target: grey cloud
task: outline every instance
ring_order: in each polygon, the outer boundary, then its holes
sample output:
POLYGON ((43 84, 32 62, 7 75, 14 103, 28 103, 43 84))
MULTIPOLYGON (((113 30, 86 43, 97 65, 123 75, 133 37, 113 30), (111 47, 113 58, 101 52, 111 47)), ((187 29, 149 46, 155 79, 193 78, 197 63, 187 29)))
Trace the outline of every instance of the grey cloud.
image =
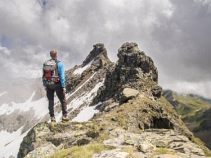
MULTIPOLYGON (((9 1, 3 0, 0 3, 0 34, 1 46, 7 47, 10 52, 10 57, 3 55, 2 50, 0 48, 1 58, 0 66, 5 68, 5 76, 9 76, 10 69, 13 69, 14 65, 7 63, 18 63, 13 72, 23 69, 38 71, 43 60, 47 59, 49 50, 55 47, 60 53, 60 58, 65 62, 66 68, 80 63, 87 55, 92 48, 92 45, 97 42, 103 42, 107 48, 110 56, 115 61, 117 50, 124 41, 134 41, 139 43, 141 49, 145 50, 148 55, 152 57, 158 67, 160 75, 160 83, 168 88, 175 87, 178 82, 189 82, 195 84, 204 82, 205 83, 211 79, 210 67, 211 52, 210 54, 211 46, 210 42, 211 34, 211 23, 209 19, 211 14, 210 5, 207 1, 201 0, 164 0, 160 1, 154 0, 132 0, 134 1, 122 0, 64 0, 60 1, 56 0, 50 0, 41 1, 30 0, 17 1, 13 0, 9 1)), ((27 74, 23 72, 23 76, 27 74)))
POLYGON ((210 39, 211 35, 211 31, 209 28, 211 27, 211 23, 210 19, 211 13, 208 8, 208 3, 207 5, 199 3, 193 1, 171 0, 175 8, 175 11, 171 19, 162 19, 162 24, 155 27, 154 32, 153 38, 158 42, 160 50, 156 57, 159 61, 163 60, 162 67, 166 74, 170 74, 171 77, 178 80, 183 80, 191 82, 193 81, 195 82, 209 80, 211 79, 211 73, 210 69, 211 65, 210 61, 211 59, 211 44, 210 39))

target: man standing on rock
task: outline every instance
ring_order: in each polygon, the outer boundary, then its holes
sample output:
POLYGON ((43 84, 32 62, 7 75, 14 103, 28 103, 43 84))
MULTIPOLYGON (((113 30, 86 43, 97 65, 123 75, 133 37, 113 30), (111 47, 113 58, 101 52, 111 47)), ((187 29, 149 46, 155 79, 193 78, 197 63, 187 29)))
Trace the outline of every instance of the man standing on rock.
POLYGON ((43 84, 46 90, 47 96, 49 103, 48 107, 49 109, 49 113, 51 118, 51 122, 56 122, 54 112, 54 93, 56 92, 58 98, 59 98, 61 105, 63 117, 62 115, 62 122, 67 121, 69 120, 67 116, 67 105, 65 95, 66 90, 65 87, 65 73, 63 64, 61 61, 57 60, 57 51, 55 50, 51 50, 50 53, 50 57, 52 58, 43 63, 43 77, 42 75, 43 84))

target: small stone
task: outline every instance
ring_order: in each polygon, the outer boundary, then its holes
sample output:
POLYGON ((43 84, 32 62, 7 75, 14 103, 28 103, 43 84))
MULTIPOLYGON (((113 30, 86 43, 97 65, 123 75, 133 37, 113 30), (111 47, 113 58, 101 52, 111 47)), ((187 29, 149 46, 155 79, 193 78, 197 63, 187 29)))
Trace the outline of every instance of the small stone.
POLYGON ((167 146, 167 142, 164 141, 166 140, 162 141, 164 140, 159 140, 155 142, 156 146, 157 147, 161 148, 162 147, 166 147, 167 146))
POLYGON ((83 139, 79 139, 77 142, 77 146, 78 144, 79 146, 88 144, 90 141, 90 139, 82 138, 83 139))
POLYGON ((86 134, 87 136, 93 138, 93 139, 98 137, 99 135, 99 133, 94 131, 88 131, 86 134))
POLYGON ((162 93, 162 88, 160 86, 156 85, 157 86, 153 87, 151 91, 154 98, 156 99, 161 97, 162 93))
POLYGON ((143 142, 139 144, 137 148, 138 148, 138 150, 144 153, 153 152, 154 151, 156 147, 150 143, 148 142, 143 142))

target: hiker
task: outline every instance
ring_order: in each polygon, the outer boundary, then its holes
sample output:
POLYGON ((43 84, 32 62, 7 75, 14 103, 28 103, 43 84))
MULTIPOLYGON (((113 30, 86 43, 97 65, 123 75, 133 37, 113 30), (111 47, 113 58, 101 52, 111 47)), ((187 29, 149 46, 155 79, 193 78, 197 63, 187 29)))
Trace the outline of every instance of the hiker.
POLYGON ((50 53, 50 57, 52 58, 43 63, 43 74, 42 78, 43 80, 43 84, 46 90, 47 96, 49 103, 48 107, 51 120, 51 122, 56 122, 55 116, 54 113, 54 92, 56 92, 57 96, 58 97, 61 104, 62 112, 62 121, 67 121, 69 120, 67 116, 67 105, 65 95, 66 90, 65 87, 65 75, 63 63, 61 61, 57 60, 57 51, 55 50, 51 50, 50 53))

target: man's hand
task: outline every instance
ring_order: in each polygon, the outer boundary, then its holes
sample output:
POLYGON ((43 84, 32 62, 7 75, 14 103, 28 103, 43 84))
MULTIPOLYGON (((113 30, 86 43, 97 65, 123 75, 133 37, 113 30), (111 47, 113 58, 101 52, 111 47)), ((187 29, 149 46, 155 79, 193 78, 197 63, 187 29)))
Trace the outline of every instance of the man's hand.
POLYGON ((63 93, 66 94, 66 88, 65 87, 61 88, 63 89, 63 93))

